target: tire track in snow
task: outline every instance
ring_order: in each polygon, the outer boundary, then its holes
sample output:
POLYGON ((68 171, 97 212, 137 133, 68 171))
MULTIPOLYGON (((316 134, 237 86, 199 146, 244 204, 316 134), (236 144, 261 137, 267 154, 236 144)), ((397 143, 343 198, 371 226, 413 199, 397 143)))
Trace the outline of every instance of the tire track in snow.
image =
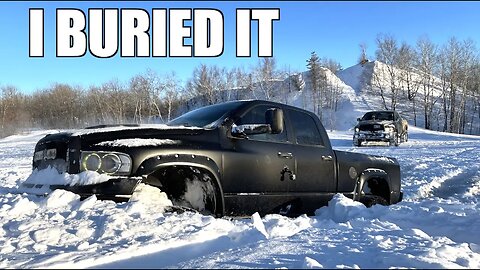
POLYGON ((448 198, 455 198, 461 201, 465 200, 469 196, 465 196, 470 189, 475 185, 475 180, 480 176, 479 169, 480 169, 478 152, 480 151, 477 147, 469 147, 455 151, 447 151, 444 156, 443 163, 452 165, 455 167, 446 171, 443 175, 435 177, 428 183, 419 187, 418 192, 418 197, 423 198, 432 196, 445 199, 448 198))

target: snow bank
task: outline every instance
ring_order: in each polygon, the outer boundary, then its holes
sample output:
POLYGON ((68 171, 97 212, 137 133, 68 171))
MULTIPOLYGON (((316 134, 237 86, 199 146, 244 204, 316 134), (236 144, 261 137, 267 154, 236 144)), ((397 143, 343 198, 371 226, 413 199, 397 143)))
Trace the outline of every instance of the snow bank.
POLYGON ((47 185, 67 185, 71 186, 78 185, 87 185, 96 184, 108 181, 113 177, 105 174, 100 174, 96 172, 91 171, 87 171, 76 174, 60 173, 53 167, 49 166, 48 168, 40 170, 35 169, 31 174, 25 181, 24 184, 47 185))
POLYGON ((366 207, 362 203, 354 201, 348 198, 341 194, 336 194, 328 204, 328 207, 320 208, 315 211, 315 215, 321 218, 326 219, 330 219, 334 221, 339 223, 341 222, 345 222, 351 219, 362 215, 362 212, 366 212, 366 207))
POLYGON ((325 268, 320 263, 313 259, 309 257, 305 257, 305 260, 303 265, 302 268, 306 269, 310 269, 325 268))
POLYGON ((46 208, 51 209, 55 208, 68 207, 72 208, 71 207, 76 204, 80 201, 80 196, 71 192, 70 192, 63 190, 55 190, 49 194, 44 202, 46 208))

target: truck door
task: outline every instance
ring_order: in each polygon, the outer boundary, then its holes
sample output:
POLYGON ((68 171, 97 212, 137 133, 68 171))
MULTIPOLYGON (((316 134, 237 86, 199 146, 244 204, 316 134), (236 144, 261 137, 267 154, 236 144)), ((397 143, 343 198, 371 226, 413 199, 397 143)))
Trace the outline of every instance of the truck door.
POLYGON ((312 116, 304 112, 291 109, 288 113, 290 121, 294 134, 294 148, 293 153, 296 163, 296 181, 290 181, 290 192, 295 192, 300 193, 304 196, 316 196, 322 193, 332 193, 336 191, 337 183, 335 173, 335 157, 330 145, 325 143, 324 140, 328 140, 328 137, 323 139, 315 121, 312 116))
MULTIPOLYGON (((290 173, 281 173, 286 170, 294 174, 295 163, 292 152, 293 146, 288 140, 287 131, 285 128, 281 134, 263 134, 249 135, 248 138, 238 138, 232 137, 233 149, 225 153, 224 164, 224 179, 226 180, 223 184, 226 200, 230 200, 231 204, 243 204, 243 206, 238 205, 239 208, 249 208, 262 209, 265 213, 270 211, 276 206, 280 204, 287 199, 286 194, 288 191, 290 173)), ((265 123, 265 112, 273 107, 270 105, 257 105, 249 110, 235 122, 236 125, 255 124, 260 124, 265 123)))

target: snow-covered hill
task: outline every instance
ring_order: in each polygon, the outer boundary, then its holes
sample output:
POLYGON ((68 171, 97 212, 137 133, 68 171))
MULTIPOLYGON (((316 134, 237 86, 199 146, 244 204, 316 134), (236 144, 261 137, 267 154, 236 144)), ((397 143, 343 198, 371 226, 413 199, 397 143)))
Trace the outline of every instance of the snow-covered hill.
MULTIPOLYGON (((292 75, 283 80, 273 80, 268 83, 257 83, 245 88, 240 87, 234 89, 224 90, 202 96, 197 96, 184 103, 179 109, 180 114, 209 104, 208 99, 214 97, 214 103, 243 99, 264 99, 296 106, 316 113, 321 119, 325 127, 330 130, 343 130, 352 129, 356 123, 356 119, 368 111, 375 110, 392 110, 395 103, 395 108, 410 124, 425 128, 425 121, 429 122, 430 130, 444 130, 445 118, 451 123, 450 107, 450 99, 448 85, 439 78, 432 75, 428 76, 421 76, 420 70, 414 69, 408 71, 387 65, 379 61, 374 61, 352 66, 334 73, 326 68, 321 68, 319 87, 318 91, 313 91, 310 70, 292 75), (298 77, 302 82, 302 87, 298 87, 298 77), (447 97, 445 107, 443 101, 447 97), (271 90, 266 94, 266 88, 271 90)), ((466 98, 465 111, 465 133, 476 134, 480 133, 480 116, 476 113, 478 105, 473 98, 466 98)), ((461 114, 458 110, 454 118, 459 123, 461 114)), ((460 93, 456 98, 456 103, 459 107, 461 102, 460 93)), ((457 92, 462 93, 461 88, 457 92)))
MULTIPOLYGON (((405 117, 412 126, 415 122, 418 127, 425 127, 425 113, 430 123, 430 129, 435 130, 443 130, 445 118, 445 108, 449 124, 451 120, 449 115, 451 108, 449 108, 451 99, 449 85, 448 81, 443 82, 440 78, 433 75, 425 76, 421 76, 421 71, 414 69, 408 71, 394 67, 389 66, 379 61, 374 61, 360 64, 338 71, 336 74, 344 83, 354 89, 356 95, 351 99, 357 111, 362 112, 370 110, 375 110, 392 109, 392 89, 395 89, 397 97, 395 109, 405 117), (444 99, 447 103, 444 109, 444 99), (410 99, 408 93, 410 88, 410 99), (382 89, 383 93, 384 98, 382 98, 382 89)), ((478 134, 480 130, 480 116, 476 113, 478 110, 478 105, 475 98, 469 92, 465 92, 467 96, 464 104, 466 113, 465 126, 465 133, 478 134)), ((461 106, 463 90, 457 85, 456 107, 461 106)), ((454 118, 458 122, 462 114, 457 111, 454 118)))
POLYGON ((156 188, 143 187, 132 202, 118 204, 108 201, 100 201, 93 197, 80 202, 76 194, 58 190, 45 198, 24 194, 15 194, 19 184, 27 178, 31 170, 31 158, 35 142, 49 131, 39 131, 0 139, 0 260, 0 268, 168 268, 387 268, 391 267, 426 268, 480 268, 480 235, 477 230, 480 219, 480 137, 448 134, 412 128, 410 141, 397 147, 352 148, 350 131, 330 131, 329 135, 336 149, 397 157, 401 166, 404 201, 391 207, 375 206, 369 209, 340 195, 335 196, 328 206, 317 210, 316 216, 291 218, 270 214, 262 218, 256 215, 246 219, 215 218, 190 212, 177 214, 162 211, 169 201, 156 188))

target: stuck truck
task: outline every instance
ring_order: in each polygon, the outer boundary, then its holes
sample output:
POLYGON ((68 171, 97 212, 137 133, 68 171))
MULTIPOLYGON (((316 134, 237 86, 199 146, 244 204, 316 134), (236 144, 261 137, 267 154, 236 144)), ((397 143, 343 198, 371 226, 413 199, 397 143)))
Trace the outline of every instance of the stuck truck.
POLYGON ((168 195, 174 204, 217 216, 279 213, 290 216, 306 213, 311 214, 320 207, 325 205, 337 193, 341 193, 368 206, 375 204, 389 205, 402 201, 400 166, 395 158, 369 155, 333 150, 326 132, 318 117, 311 112, 283 104, 258 100, 228 102, 204 107, 189 112, 163 125, 103 125, 80 130, 47 135, 36 143, 32 169, 39 170, 55 168, 59 173, 78 174, 87 171, 109 176, 105 182, 83 185, 50 185, 49 190, 66 189, 85 197, 96 195, 99 199, 128 200, 138 185, 144 183, 157 187, 168 195))

